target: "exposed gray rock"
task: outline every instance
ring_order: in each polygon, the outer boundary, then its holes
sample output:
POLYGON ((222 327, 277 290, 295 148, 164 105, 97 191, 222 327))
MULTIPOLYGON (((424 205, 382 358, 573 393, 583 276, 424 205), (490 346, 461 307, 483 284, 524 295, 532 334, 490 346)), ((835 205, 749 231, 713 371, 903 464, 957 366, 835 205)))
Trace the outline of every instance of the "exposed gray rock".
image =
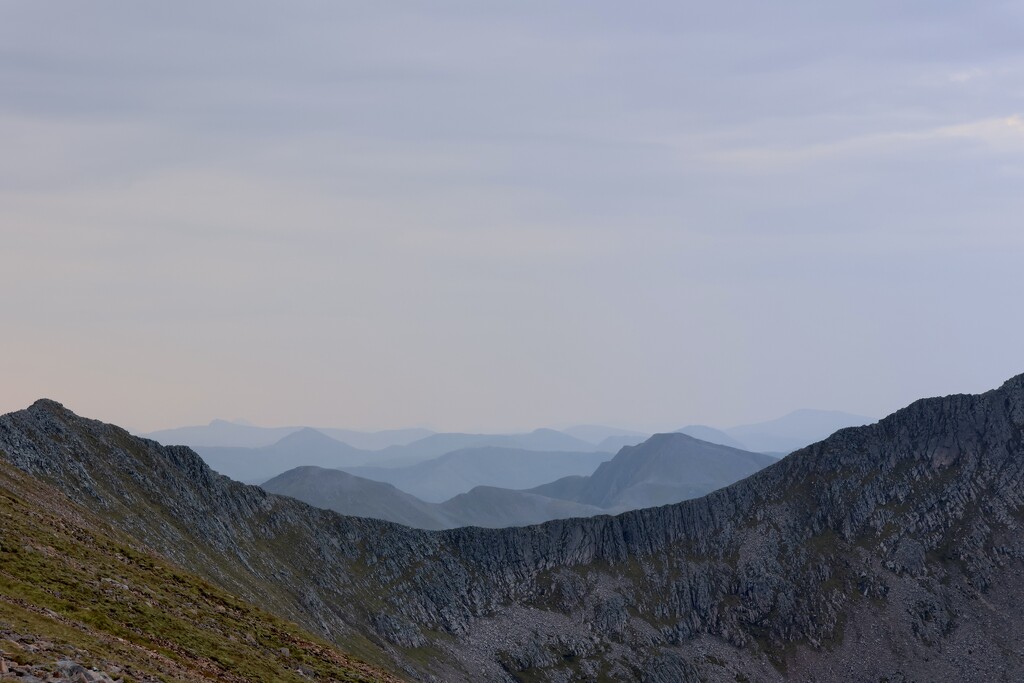
POLYGON ((106 672, 87 669, 73 661, 65 659, 51 664, 25 665, 9 664, 0 657, 0 680, 9 680, 21 683, 121 683, 121 678, 112 678, 110 674, 106 672))
POLYGON ((428 532, 323 511, 215 476, 192 451, 138 440, 117 428, 84 419, 47 400, 0 418, 0 451, 17 466, 48 480, 131 534, 199 574, 344 643, 358 633, 367 636, 415 678, 446 680, 743 680, 1019 680, 1024 677, 1024 626, 1019 618, 1024 605, 1024 375, 987 394, 921 400, 873 425, 842 430, 731 486, 688 502, 610 516, 555 521, 533 527, 493 530, 473 528, 428 532))

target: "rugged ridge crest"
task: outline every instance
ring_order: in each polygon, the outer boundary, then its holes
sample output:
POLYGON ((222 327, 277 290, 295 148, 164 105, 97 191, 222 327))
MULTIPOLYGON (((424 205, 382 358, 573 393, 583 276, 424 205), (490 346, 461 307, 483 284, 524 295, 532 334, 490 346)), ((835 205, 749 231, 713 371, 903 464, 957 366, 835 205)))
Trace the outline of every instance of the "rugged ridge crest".
POLYGON ((1024 374, 987 393, 920 400, 873 425, 844 429, 727 488, 696 500, 618 515, 555 521, 531 527, 493 530, 466 528, 432 533, 321 511, 215 475, 187 448, 165 448, 44 401, 0 418, 0 450, 13 464, 54 484, 160 552, 245 597, 260 595, 267 606, 335 639, 363 642, 367 653, 379 649, 416 677, 450 680, 608 680, 771 679, 847 680, 852 670, 865 677, 972 678, 984 673, 1016 679, 1024 672, 1018 641, 1024 630, 1013 618, 1024 608, 1024 537, 1019 526, 1024 516, 1024 374))

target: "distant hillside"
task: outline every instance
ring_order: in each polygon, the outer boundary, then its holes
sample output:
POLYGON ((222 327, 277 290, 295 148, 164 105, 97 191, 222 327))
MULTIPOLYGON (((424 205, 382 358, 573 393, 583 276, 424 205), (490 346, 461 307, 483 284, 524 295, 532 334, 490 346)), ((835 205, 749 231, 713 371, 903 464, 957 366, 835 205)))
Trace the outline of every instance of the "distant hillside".
POLYGON ((871 424, 877 420, 874 418, 837 411, 801 409, 776 419, 764 422, 737 426, 724 430, 728 435, 742 444, 745 449, 761 452, 778 452, 787 453, 824 439, 840 429, 871 424))
POLYGON ((403 446, 393 446, 379 451, 374 462, 386 467, 404 466, 431 459, 454 451, 473 448, 496 447, 529 451, 553 452, 557 451, 592 452, 599 450, 595 445, 554 430, 546 429, 538 429, 532 432, 521 434, 484 434, 438 433, 403 446))
POLYGON ((393 446, 403 446, 434 434, 431 430, 420 428, 392 429, 373 432, 367 432, 345 429, 320 427, 315 429, 333 438, 358 449, 376 451, 393 446))
POLYGON ((770 454, 779 457, 825 438, 840 429, 873 423, 874 418, 837 411, 802 409, 773 420, 752 424, 741 425, 724 429, 718 429, 704 425, 690 425, 676 431, 702 440, 745 450, 770 454))
POLYGON ((530 489, 531 493, 563 499, 615 512, 663 505, 699 497, 740 480, 775 462, 775 458, 707 442, 679 433, 655 435, 638 446, 623 448, 611 461, 601 464, 590 477, 570 477, 530 489))
POLYGON ((197 451, 214 470, 231 478, 248 483, 260 483, 283 472, 298 466, 309 465, 334 468, 364 463, 374 457, 374 452, 357 449, 310 428, 303 428, 286 436, 274 444, 258 448, 226 447, 196 447, 197 451))
POLYGON ((677 432, 708 442, 744 450, 750 450, 737 440, 724 431, 704 425, 690 425, 677 430, 677 432))
POLYGON ((620 435, 618 436, 610 436, 602 440, 598 445, 599 450, 612 453, 616 453, 624 447, 637 445, 647 439, 651 435, 620 435))
POLYGON ((577 425, 559 431, 581 440, 600 446, 604 442, 610 439, 622 439, 633 440, 633 444, 638 443, 649 437, 650 433, 599 425, 577 425))
POLYGON ((270 428, 236 423, 223 420, 214 420, 206 425, 189 426, 160 430, 139 435, 169 445, 185 445, 195 448, 203 446, 256 448, 270 445, 290 434, 297 431, 302 427, 284 427, 270 428))
MULTIPOLYGON (((207 425, 189 426, 155 431, 139 435, 168 445, 186 445, 195 449, 201 447, 228 447, 257 448, 271 445, 288 435, 309 427, 296 426, 267 428, 221 420, 213 420, 207 425)), ((318 431, 355 448, 366 450, 377 450, 396 445, 404 445, 433 434, 429 429, 399 429, 370 432, 333 428, 314 428, 318 431)))
POLYGON ((425 501, 441 502, 479 486, 498 486, 511 489, 525 489, 571 474, 590 474, 601 464, 612 457, 609 452, 589 452, 536 451, 517 448, 487 446, 457 450, 414 465, 393 468, 373 467, 343 467, 344 471, 369 479, 386 482, 425 501))
POLYGON ((342 514, 386 520, 421 529, 439 529, 460 526, 456 523, 448 523, 443 512, 437 505, 425 502, 389 484, 362 478, 339 470, 310 466, 300 466, 283 473, 262 484, 262 488, 272 493, 289 496, 318 507, 333 510, 342 514))
POLYGON ((474 526, 496 528, 525 526, 555 520, 584 517, 607 514, 607 511, 595 507, 569 501, 556 499, 528 492, 495 487, 480 486, 438 505, 453 526, 474 526))
POLYGON ((480 486, 441 503, 424 502, 388 484, 369 480, 340 471, 315 467, 299 467, 284 473, 263 484, 262 488, 272 493, 289 496, 318 507, 349 515, 391 521, 422 529, 440 529, 470 526, 497 528, 535 524, 550 520, 604 514, 604 510, 572 502, 554 499, 522 491, 480 486))
POLYGON ((540 453, 499 448, 465 449, 405 469, 352 468, 352 472, 372 471, 377 476, 393 476, 392 481, 408 490, 343 472, 303 466, 287 472, 263 484, 263 489, 345 514, 392 521, 423 529, 475 526, 496 528, 526 525, 571 517, 585 517, 661 505, 694 498, 737 481, 775 461, 772 457, 703 442, 681 434, 660 434, 635 447, 626 447, 611 460, 599 461, 600 454, 540 453), (594 472, 588 476, 549 477, 545 484, 531 488, 521 485, 549 473, 581 465, 594 472), (473 478, 499 481, 506 486, 471 484, 473 478), (434 496, 428 503, 416 495, 419 490, 434 496), (447 493, 459 488, 470 489, 452 496, 447 493))
POLYGON ((369 479, 391 483, 425 500, 439 502, 480 485, 510 485, 525 488, 571 473, 589 473, 601 462, 611 457, 611 453, 599 450, 594 446, 552 430, 537 430, 529 434, 509 435, 435 434, 406 445, 396 445, 376 451, 358 449, 314 429, 302 428, 285 436, 274 444, 258 448, 197 446, 196 450, 214 470, 245 483, 261 483, 293 468, 308 465, 329 468, 339 468, 369 479), (578 447, 570 452, 557 451, 559 459, 548 458, 557 452, 541 448, 551 444, 578 447), (425 463, 452 452, 461 451, 462 455, 429 465, 425 463), (470 448, 460 448, 459 444, 480 444, 470 448), (407 469, 418 463, 423 463, 422 469, 407 469), (535 469, 525 472, 516 463, 535 469), (505 454, 490 449, 501 448, 505 454), (508 463, 498 462, 511 457, 508 463))

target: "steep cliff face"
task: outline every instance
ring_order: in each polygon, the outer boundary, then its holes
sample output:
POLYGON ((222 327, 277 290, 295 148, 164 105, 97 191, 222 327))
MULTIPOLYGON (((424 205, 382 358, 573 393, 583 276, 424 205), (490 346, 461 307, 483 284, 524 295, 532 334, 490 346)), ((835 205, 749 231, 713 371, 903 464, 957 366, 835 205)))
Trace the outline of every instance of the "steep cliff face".
POLYGON ((1024 608, 1024 536, 1019 527, 1024 514, 1024 382, 1022 375, 990 393, 921 400, 872 426, 845 429, 738 483, 697 500, 609 517, 561 520, 527 528, 428 532, 321 511, 214 475, 193 452, 133 438, 118 428, 79 418, 51 401, 0 418, 0 449, 12 463, 63 488, 70 495, 177 562, 248 598, 259 596, 268 607, 372 655, 383 652, 418 677, 451 680, 598 680, 779 679, 848 680, 852 671, 865 679, 1020 678, 1024 673, 1017 616, 1024 608))

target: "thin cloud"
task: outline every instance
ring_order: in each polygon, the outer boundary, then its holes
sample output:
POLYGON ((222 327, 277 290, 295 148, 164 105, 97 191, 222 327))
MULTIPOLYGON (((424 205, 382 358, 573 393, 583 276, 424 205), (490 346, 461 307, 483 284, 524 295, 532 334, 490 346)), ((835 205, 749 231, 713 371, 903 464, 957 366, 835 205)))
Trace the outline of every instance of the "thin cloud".
POLYGON ((996 117, 920 130, 876 133, 809 145, 777 146, 756 146, 729 148, 704 152, 698 157, 713 164, 744 170, 775 170, 852 158, 874 159, 905 153, 910 149, 962 141, 974 142, 993 152, 1004 153, 1024 153, 1024 119, 1018 114, 1004 117, 996 117))

